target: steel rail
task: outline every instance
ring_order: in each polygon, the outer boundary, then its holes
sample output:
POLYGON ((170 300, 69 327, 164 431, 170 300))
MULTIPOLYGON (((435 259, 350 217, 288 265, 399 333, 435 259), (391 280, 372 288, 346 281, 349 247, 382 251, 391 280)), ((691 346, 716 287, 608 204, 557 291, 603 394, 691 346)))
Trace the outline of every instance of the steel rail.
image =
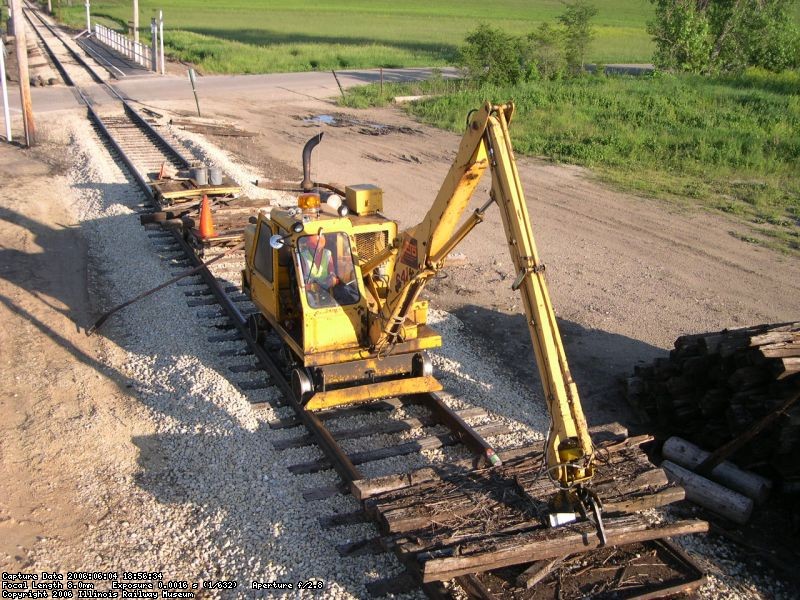
POLYGON ((125 100, 122 100, 123 107, 126 113, 131 117, 134 122, 153 136, 164 146, 168 149, 181 164, 183 168, 189 168, 191 165, 190 161, 183 156, 180 151, 176 149, 143 117, 125 100))
MULTIPOLYGON (((215 297, 261 364, 262 368, 270 375, 293 407, 298 417, 315 439, 318 445, 343 479, 349 482, 362 479, 362 475, 335 441, 318 417, 304 410, 292 393, 291 387, 265 350, 250 335, 245 318, 207 267, 199 272, 215 297)), ((155 193, 135 164, 112 134, 92 105, 89 99, 70 77, 50 46, 28 15, 26 15, 32 27, 37 34, 68 85, 73 86, 87 107, 88 116, 116 151, 142 192, 155 204, 155 193)), ((147 131, 176 157, 187 168, 190 162, 166 140, 108 83, 100 80, 122 103, 125 113, 138 126, 147 131)), ((197 254, 180 232, 173 229, 173 234, 189 260, 197 267, 203 264, 197 254)), ((28 12, 34 12, 39 20, 74 55, 71 49, 36 12, 28 8, 28 12)), ((99 80, 92 68, 79 58, 80 63, 99 80)))
MULTIPOLYGON (((245 317, 208 267, 203 267, 199 274, 242 338, 274 385, 280 389, 285 400, 292 408, 299 421, 312 436, 317 445, 352 494, 353 483, 364 479, 363 475, 344 451, 317 414, 306 410, 292 390, 281 369, 268 352, 252 335, 245 317)), ((489 461, 493 452, 491 446, 470 426, 441 400, 435 393, 412 394, 411 401, 429 408, 440 423, 448 427, 460 441, 464 443, 482 459, 489 461)), ((136 183, 148 199, 156 203, 154 191, 122 146, 115 138, 80 87, 69 79, 68 84, 73 86, 84 100, 89 117, 115 150, 136 183)), ((183 165, 189 166, 189 162, 157 131, 107 82, 101 81, 122 103, 125 113, 139 127, 152 134, 151 143, 156 146, 161 144, 173 153, 183 165)), ((181 230, 172 228, 171 232, 189 261, 196 267, 204 264, 181 230)), ((80 63, 96 76, 92 68, 79 58, 80 63)), ((53 52, 48 51, 55 63, 61 64, 53 52)), ((54 31, 55 36, 74 54, 74 53, 54 31)), ((37 15, 40 21, 53 32, 51 27, 37 15)), ((37 31, 45 46, 49 46, 41 34, 37 31)))
MULTIPOLYGON (((85 59, 66 43, 55 29, 41 17, 37 10, 31 7, 29 2, 26 0, 27 8, 27 13, 33 13, 37 20, 50 31, 52 35, 58 39, 64 46, 73 58, 83 66, 90 74, 96 83, 102 84, 107 83, 97 73, 85 60, 85 59)), ((47 48, 49 46, 38 31, 37 33, 47 48)), ((121 99, 123 99, 118 92, 112 88, 111 91, 121 99)), ((32 27, 36 28, 31 21, 32 27)))
MULTIPOLYGON (((67 44, 56 30, 48 23, 42 17, 37 11, 28 6, 25 11, 26 17, 37 35, 42 42, 48 54, 67 84, 75 89, 83 102, 89 110, 90 119, 99 124, 106 137, 112 139, 106 127, 101 124, 101 117, 91 109, 92 103, 87 93, 74 82, 48 42, 36 27, 31 18, 31 12, 43 26, 48 29, 53 36, 60 41, 67 50, 91 75, 94 80, 99 83, 120 101, 126 114, 142 129, 157 139, 184 168, 190 167, 190 162, 145 119, 130 104, 127 99, 112 85, 100 77, 91 65, 86 62, 78 53, 67 44)), ((116 142, 112 141, 116 149, 120 152, 123 152, 116 142)))
POLYGON ((28 8, 23 9, 23 14, 30 24, 35 34, 38 36, 51 60, 64 81, 68 86, 77 87, 65 68, 62 64, 56 57, 53 49, 44 37, 40 30, 36 28, 30 15, 31 10, 28 8))

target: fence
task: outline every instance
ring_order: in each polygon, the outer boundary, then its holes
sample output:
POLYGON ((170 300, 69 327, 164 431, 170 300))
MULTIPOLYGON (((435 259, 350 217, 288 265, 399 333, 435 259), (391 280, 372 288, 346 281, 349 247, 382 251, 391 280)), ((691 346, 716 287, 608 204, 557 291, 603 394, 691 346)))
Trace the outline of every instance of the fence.
POLYGON ((96 23, 94 33, 97 40, 122 55, 141 65, 149 70, 155 70, 152 51, 152 48, 148 46, 135 41, 120 33, 96 23))

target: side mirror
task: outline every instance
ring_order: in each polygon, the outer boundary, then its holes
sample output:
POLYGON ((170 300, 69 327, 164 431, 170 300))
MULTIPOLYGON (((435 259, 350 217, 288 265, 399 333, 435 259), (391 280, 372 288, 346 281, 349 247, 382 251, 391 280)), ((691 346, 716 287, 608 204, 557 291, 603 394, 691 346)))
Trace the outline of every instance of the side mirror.
POLYGON ((278 234, 275 234, 270 237, 269 243, 272 248, 276 250, 279 250, 285 246, 286 242, 284 237, 278 234))

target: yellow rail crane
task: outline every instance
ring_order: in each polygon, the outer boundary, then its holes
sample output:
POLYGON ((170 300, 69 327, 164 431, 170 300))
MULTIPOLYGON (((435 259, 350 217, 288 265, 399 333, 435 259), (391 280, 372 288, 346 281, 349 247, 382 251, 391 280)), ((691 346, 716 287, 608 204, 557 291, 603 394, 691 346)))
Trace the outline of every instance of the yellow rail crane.
POLYGON ((419 224, 398 234, 398 224, 382 215, 383 191, 372 185, 351 185, 344 190, 317 188, 300 196, 297 207, 260 212, 256 222, 246 229, 246 265, 243 271, 243 288, 261 312, 250 319, 251 333, 263 340, 263 332, 272 328, 281 340, 285 369, 291 372, 292 390, 308 412, 382 398, 442 390, 425 351, 441 346, 441 336, 427 325, 428 302, 419 298, 427 283, 444 267, 448 255, 481 221, 492 203, 499 207, 516 276, 512 288, 520 291, 551 422, 546 444, 546 467, 551 478, 562 488, 561 498, 569 505, 591 510, 603 537, 599 501, 584 485, 594 474, 592 445, 576 386, 571 375, 545 278, 545 267, 538 254, 507 127, 514 113, 514 104, 494 105, 487 103, 467 116, 467 126, 455 159, 429 211, 419 224), (473 193, 486 169, 492 172, 490 200, 460 223, 473 193))

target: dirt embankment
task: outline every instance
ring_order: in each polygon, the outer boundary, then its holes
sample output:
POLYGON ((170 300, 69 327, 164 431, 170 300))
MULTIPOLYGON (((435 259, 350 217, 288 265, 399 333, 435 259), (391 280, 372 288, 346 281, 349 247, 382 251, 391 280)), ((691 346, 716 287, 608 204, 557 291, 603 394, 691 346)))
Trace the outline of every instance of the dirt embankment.
POLYGON ((0 201, 0 300, 0 355, 3 361, 0 388, 0 478, 0 562, 6 571, 31 568, 34 546, 45 539, 58 541, 64 560, 57 564, 38 564, 37 568, 57 568, 80 563, 87 550, 80 541, 89 529, 99 526, 119 498, 108 497, 106 506, 88 506, 80 499, 80 487, 95 478, 108 479, 135 468, 137 451, 130 440, 130 432, 147 430, 146 421, 134 417, 135 411, 125 393, 125 384, 99 360, 108 352, 97 338, 87 338, 77 326, 86 324, 93 316, 87 282, 87 245, 69 210, 71 194, 59 165, 41 161, 33 153, 5 145, 0 146, 0 178, 4 183, 0 201))

